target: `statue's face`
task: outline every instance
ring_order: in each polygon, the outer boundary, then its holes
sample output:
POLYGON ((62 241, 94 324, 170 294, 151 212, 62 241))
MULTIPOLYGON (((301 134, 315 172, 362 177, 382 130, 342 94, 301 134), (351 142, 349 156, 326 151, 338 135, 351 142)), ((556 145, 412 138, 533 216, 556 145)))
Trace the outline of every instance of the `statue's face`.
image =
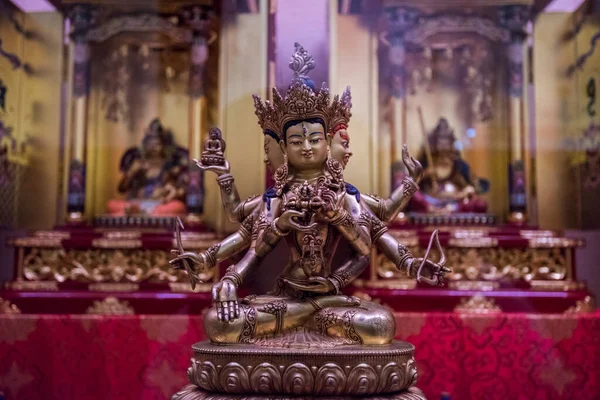
POLYGON ((325 130, 322 124, 318 123, 301 122, 297 124, 289 127, 285 132, 287 143, 282 143, 282 149, 287 156, 290 164, 299 171, 323 168, 322 167, 326 161, 328 145, 325 136, 325 130))
POLYGON ((350 158, 353 154, 351 150, 349 145, 350 141, 349 136, 346 129, 338 129, 335 133, 331 141, 331 154, 333 158, 342 164, 343 168, 346 168, 350 158))
POLYGON ((436 145, 436 149, 438 152, 442 152, 444 153, 449 152, 453 150, 453 143, 452 138, 446 136, 438 138, 436 145))
POLYGON ((284 161, 283 157, 283 153, 279 144, 274 138, 266 134, 264 136, 264 148, 265 154, 264 161, 266 165, 269 169, 272 174, 282 165, 284 161))
POLYGON ((449 127, 448 122, 445 118, 441 118, 443 119, 440 119, 439 124, 440 130, 444 131, 448 129, 449 127))
POLYGON ((159 138, 154 137, 147 139, 145 146, 145 151, 148 156, 158 156, 162 154, 163 146, 159 138))

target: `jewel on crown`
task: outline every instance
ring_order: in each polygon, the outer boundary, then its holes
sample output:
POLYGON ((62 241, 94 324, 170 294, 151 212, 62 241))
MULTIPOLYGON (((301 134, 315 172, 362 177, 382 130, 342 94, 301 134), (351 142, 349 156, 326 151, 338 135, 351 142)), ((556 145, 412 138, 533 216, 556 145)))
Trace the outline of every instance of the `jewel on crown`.
POLYGON ((332 124, 347 123, 350 117, 351 98, 349 88, 344 92, 341 98, 335 97, 333 104, 330 104, 330 92, 325 82, 317 93, 313 90, 314 85, 308 74, 315 66, 315 62, 312 56, 299 44, 295 42, 295 51, 288 66, 294 71, 294 78, 284 97, 282 97, 277 89, 273 87, 273 101, 262 101, 259 96, 253 95, 255 107, 255 112, 258 117, 258 122, 264 131, 268 130, 278 135, 283 140, 285 123, 296 120, 305 120, 315 118, 321 118, 327 126, 325 127, 328 131, 336 126, 332 124))

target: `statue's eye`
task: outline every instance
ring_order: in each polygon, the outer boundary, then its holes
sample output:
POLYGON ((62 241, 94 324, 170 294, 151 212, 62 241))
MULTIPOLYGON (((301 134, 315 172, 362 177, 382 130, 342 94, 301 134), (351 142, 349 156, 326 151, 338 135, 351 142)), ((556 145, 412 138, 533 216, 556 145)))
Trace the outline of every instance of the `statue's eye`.
POLYGON ((291 144, 296 146, 301 145, 301 141, 299 141, 295 140, 297 141, 292 141, 291 144))
POLYGON ((311 139, 311 141, 309 141, 313 144, 315 144, 319 143, 320 139, 321 141, 321 138, 317 138, 315 139, 311 139))
POLYGON ((348 141, 344 141, 342 144, 344 148, 348 148, 349 147, 349 143, 348 141))

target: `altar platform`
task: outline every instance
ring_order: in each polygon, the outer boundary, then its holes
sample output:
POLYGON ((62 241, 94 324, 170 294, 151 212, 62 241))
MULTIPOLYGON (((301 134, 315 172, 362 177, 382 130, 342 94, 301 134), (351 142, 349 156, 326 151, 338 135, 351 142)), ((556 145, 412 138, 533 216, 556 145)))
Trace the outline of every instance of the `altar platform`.
MULTIPOLYGON (((545 313, 561 313, 576 306, 578 302, 592 301, 585 282, 578 280, 576 273, 576 250, 587 245, 583 239, 576 237, 567 237, 561 232, 514 225, 459 225, 445 224, 434 226, 405 223, 391 225, 389 231, 399 242, 407 246, 415 256, 424 257, 433 230, 439 230, 439 240, 452 272, 448 274, 444 287, 434 287, 411 280, 380 252, 375 248, 372 253, 370 269, 354 282, 354 292, 379 300, 397 311, 431 311, 448 312, 484 293, 486 301, 494 302, 493 307, 506 312, 545 313)), ((429 255, 434 261, 440 258, 435 247, 429 255)))
MULTIPOLYGON (((597 399, 600 395, 600 312, 588 314, 432 313, 395 313, 397 324, 397 338, 409 341, 417 347, 416 359, 419 370, 418 386, 423 389, 429 399, 438 399, 447 392, 452 400, 471 399, 597 399)), ((20 399, 116 399, 166 399, 186 383, 185 372, 189 365, 190 345, 204 339, 201 316, 167 315, 92 316, 88 315, 0 315, 0 390, 7 400, 20 399)))
MULTIPOLYGON (((417 256, 423 256, 433 229, 438 229, 440 241, 452 270, 444 287, 431 287, 409 279, 378 251, 373 251, 370 265, 361 278, 344 291, 348 294, 366 296, 388 305, 397 312, 450 312, 483 293, 493 307, 506 312, 539 313, 562 313, 586 301, 593 303, 585 283, 577 280, 575 250, 585 245, 584 240, 574 237, 566 237, 559 232, 507 225, 485 226, 437 226, 396 224, 391 226, 389 232, 417 256)), ((14 280, 7 283, 0 296, 16 305, 23 313, 40 314, 79 314, 92 312, 97 304, 103 305, 109 297, 128 302, 134 314, 194 314, 211 305, 210 288, 224 272, 229 263, 220 263, 216 268, 202 273, 202 283, 192 293, 186 272, 174 270, 168 262, 173 256, 170 251, 178 245, 172 232, 160 227, 133 228, 97 226, 93 227, 77 227, 33 232, 27 236, 9 240, 15 251, 14 280)), ((204 230, 182 232, 182 242, 186 250, 204 251, 220 240, 214 232, 204 230)), ((434 260, 439 256, 433 251, 432 256, 434 260)), ((267 262, 278 262, 274 258, 267 262)))

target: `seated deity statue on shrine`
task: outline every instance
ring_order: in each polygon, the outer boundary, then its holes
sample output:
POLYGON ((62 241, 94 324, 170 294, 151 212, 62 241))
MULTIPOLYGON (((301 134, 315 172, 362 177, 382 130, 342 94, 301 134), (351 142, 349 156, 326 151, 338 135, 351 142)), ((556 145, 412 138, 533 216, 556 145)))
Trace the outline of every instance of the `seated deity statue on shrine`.
POLYGON ((187 181, 188 157, 188 151, 177 146, 174 140, 172 132, 164 128, 158 119, 154 119, 149 126, 143 138, 141 146, 127 150, 121 159, 120 168, 122 176, 118 186, 118 191, 126 196, 125 200, 115 199, 109 201, 107 207, 108 213, 115 216, 140 214, 154 216, 173 216, 185 214, 186 210, 185 201, 187 181))
POLYGON ((409 207, 411 211, 423 212, 460 213, 483 213, 487 211, 488 203, 481 195, 489 190, 489 182, 484 179, 474 177, 469 166, 461 157, 460 153, 456 147, 456 138, 446 119, 441 117, 436 127, 430 135, 419 160, 424 168, 424 176, 421 185, 422 195, 412 199, 409 207))
POLYGON ((329 90, 325 85, 317 92, 307 73, 315 66, 312 57, 297 43, 296 51, 289 66, 294 70, 294 79, 284 98, 274 89, 272 103, 254 96, 257 117, 265 138, 265 160, 274 172, 275 186, 261 195, 241 202, 227 163, 223 166, 211 166, 198 162, 200 167, 217 173, 224 207, 230 220, 242 222, 239 231, 202 253, 181 252, 170 262, 179 268, 190 261, 196 270, 214 267, 216 263, 248 248, 241 261, 229 267, 225 275, 212 289, 214 307, 206 314, 204 322, 205 332, 212 342, 218 344, 251 344, 274 347, 336 347, 342 345, 385 345, 391 342, 395 334, 395 320, 390 310, 376 303, 344 295, 343 289, 362 274, 368 264, 372 246, 376 245, 402 270, 412 277, 434 285, 441 284, 444 276, 449 270, 441 259, 438 263, 415 257, 389 234, 383 220, 388 221, 394 218, 417 189, 422 172, 421 165, 404 151, 404 159, 410 174, 399 189, 387 200, 361 193, 343 179, 343 171, 351 156, 347 131, 351 106, 349 89, 331 102, 329 90), (282 265, 275 286, 269 293, 239 299, 237 293, 239 288, 283 238, 291 255, 282 265), (351 255, 340 265, 332 265, 333 255, 341 242, 351 247, 351 255))

